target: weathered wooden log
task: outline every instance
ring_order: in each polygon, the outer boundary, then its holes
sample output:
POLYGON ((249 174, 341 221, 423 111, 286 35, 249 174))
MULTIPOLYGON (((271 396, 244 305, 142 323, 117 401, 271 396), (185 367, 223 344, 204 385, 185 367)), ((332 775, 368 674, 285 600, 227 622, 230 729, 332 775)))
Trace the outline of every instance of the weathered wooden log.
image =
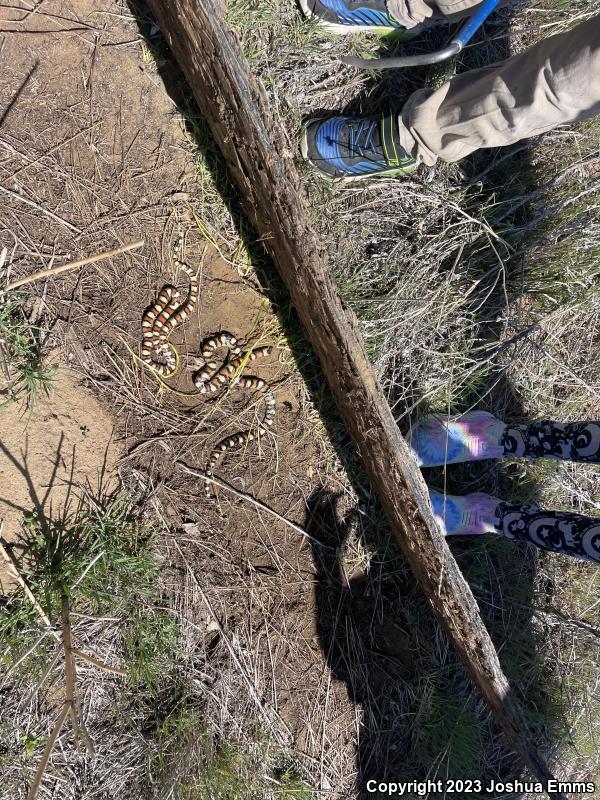
POLYGON ((391 527, 437 617, 510 742, 536 777, 544 782, 553 777, 534 744, 502 669, 474 598, 433 518, 425 484, 400 432, 367 357, 355 316, 344 304, 328 269, 325 252, 309 223, 307 195, 296 168, 285 133, 271 111, 264 89, 251 74, 235 33, 225 25, 220 0, 148 0, 156 19, 186 79, 238 186, 243 207, 280 274, 327 379, 340 414, 359 451, 364 468, 385 511, 391 527))

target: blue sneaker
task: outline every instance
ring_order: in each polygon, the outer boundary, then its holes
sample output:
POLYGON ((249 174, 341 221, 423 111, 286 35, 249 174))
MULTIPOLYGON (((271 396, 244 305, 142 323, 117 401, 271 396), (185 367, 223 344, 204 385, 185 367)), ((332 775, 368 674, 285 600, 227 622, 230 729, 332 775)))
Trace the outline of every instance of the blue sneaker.
POLYGON ((358 118, 345 117, 317 118, 308 121, 304 127, 301 145, 302 155, 324 176, 332 180, 354 181, 374 176, 388 177, 411 174, 416 168, 416 161, 402 147, 399 141, 397 119, 395 115, 378 117, 358 118))
POLYGON ((406 31, 405 27, 392 18, 387 10, 385 0, 300 0, 300 5, 304 14, 308 17, 317 17, 319 27, 325 28, 334 33, 349 33, 359 31, 373 32, 383 34, 406 31))

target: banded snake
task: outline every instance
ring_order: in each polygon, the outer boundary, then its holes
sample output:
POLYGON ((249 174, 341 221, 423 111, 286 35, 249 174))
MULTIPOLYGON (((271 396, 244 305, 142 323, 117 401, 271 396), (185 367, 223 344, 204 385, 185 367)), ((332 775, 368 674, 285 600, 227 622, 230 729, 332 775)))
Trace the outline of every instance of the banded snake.
MULTIPOLYGON (((200 353, 204 361, 203 366, 192 375, 192 380, 199 394, 217 393, 228 386, 238 385, 242 388, 262 394, 265 401, 264 412, 256 428, 240 431, 219 441, 210 454, 205 474, 210 477, 226 451, 243 445, 265 434, 273 424, 276 413, 275 399, 272 390, 267 382, 260 378, 243 374, 247 362, 269 355, 273 349, 268 346, 244 350, 245 345, 233 335, 225 330, 205 337, 200 346, 200 353), (212 358, 218 349, 226 349, 227 353, 219 363, 212 358)), ((178 356, 175 346, 167 340, 172 331, 192 313, 196 306, 199 294, 198 276, 185 264, 176 257, 176 265, 188 275, 190 283, 187 298, 183 302, 181 292, 170 284, 163 286, 156 300, 145 312, 142 318, 141 361, 162 377, 169 378, 177 372, 178 356)), ((212 497, 210 481, 205 481, 205 490, 208 497, 212 497)))

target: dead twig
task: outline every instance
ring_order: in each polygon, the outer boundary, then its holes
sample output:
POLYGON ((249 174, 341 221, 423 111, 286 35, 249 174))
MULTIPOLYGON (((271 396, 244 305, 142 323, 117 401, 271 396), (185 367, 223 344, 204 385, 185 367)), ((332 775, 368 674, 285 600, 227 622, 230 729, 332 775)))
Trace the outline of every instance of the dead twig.
POLYGON ((83 232, 78 228, 46 208, 0 185, 0 191, 18 201, 35 209, 44 215, 49 217, 67 228, 73 232, 79 234, 83 232))
POLYGON ((74 737, 78 748, 80 739, 82 739, 90 755, 94 755, 94 747, 83 722, 76 690, 76 670, 75 657, 77 653, 72 646, 72 636, 68 595, 63 592, 61 600, 61 643, 64 657, 65 677, 65 700, 61 711, 55 722, 28 792, 26 800, 35 800, 42 779, 57 739, 67 717, 70 717, 74 737))
POLYGON ((183 471, 189 474, 202 479, 212 484, 220 487, 243 500, 250 503, 258 509, 268 513, 312 542, 322 548, 331 550, 335 549, 324 544, 306 532, 303 528, 280 514, 265 504, 248 494, 240 491, 229 484, 219 479, 197 470, 192 469, 182 461, 176 461, 176 465, 183 471))
POLYGON ((22 576, 12 555, 5 547, 1 537, 3 523, 0 523, 0 554, 4 559, 13 577, 25 593, 39 616, 56 640, 60 642, 60 637, 53 627, 52 623, 35 597, 24 578, 22 576))
POLYGON ((39 62, 36 60, 16 91, 13 97, 0 118, 0 127, 5 123, 8 116, 32 77, 39 66, 39 62))
POLYGON ((58 736, 63 726, 65 720, 69 712, 69 704, 65 702, 61 711, 55 723, 46 745, 27 795, 26 800, 34 800, 36 796, 43 776, 47 766, 48 761, 53 750, 58 736))
POLYGON ((140 247, 145 243, 142 239, 122 246, 113 250, 105 252, 76 261, 39 271, 28 276, 12 282, 5 287, 1 292, 7 292, 19 287, 48 276, 54 275, 110 258, 140 247))
POLYGON ((78 747, 78 738, 82 738, 90 756, 94 754, 94 748, 84 723, 77 694, 75 689, 76 677, 76 671, 75 652, 72 646, 72 633, 70 619, 70 612, 68 596, 63 594, 61 602, 61 618, 63 647, 65 656, 66 695, 71 705, 70 715, 72 723, 73 733, 78 747))
POLYGON ((90 663, 100 669, 116 675, 125 677, 127 674, 125 670, 115 667, 110 666, 100 659, 89 655, 77 649, 73 648, 70 650, 74 656, 90 663))
POLYGON ((69 715, 71 718, 74 736, 77 742, 79 730, 75 708, 75 684, 76 670, 72 650, 72 642, 68 598, 64 594, 61 600, 61 613, 62 643, 64 652, 65 672, 65 701, 69 706, 69 715))

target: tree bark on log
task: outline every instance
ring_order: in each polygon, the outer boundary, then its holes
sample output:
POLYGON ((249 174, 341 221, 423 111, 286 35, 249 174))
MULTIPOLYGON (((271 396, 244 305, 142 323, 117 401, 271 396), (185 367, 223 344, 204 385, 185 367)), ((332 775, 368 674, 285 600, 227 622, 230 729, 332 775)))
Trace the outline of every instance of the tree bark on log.
POLYGON ((515 751, 519 753, 535 777, 544 782, 553 776, 539 753, 503 673, 493 644, 481 619, 476 602, 432 516, 425 483, 396 424, 382 390, 370 365, 354 314, 344 305, 327 265, 325 252, 309 223, 309 206, 306 192, 293 161, 296 143, 290 141, 271 111, 264 89, 252 75, 235 33, 224 23, 223 6, 218 0, 148 0, 162 32, 182 70, 239 189, 245 211, 279 271, 310 342, 319 359, 342 418, 359 451, 365 469, 397 539, 442 626, 515 751))

